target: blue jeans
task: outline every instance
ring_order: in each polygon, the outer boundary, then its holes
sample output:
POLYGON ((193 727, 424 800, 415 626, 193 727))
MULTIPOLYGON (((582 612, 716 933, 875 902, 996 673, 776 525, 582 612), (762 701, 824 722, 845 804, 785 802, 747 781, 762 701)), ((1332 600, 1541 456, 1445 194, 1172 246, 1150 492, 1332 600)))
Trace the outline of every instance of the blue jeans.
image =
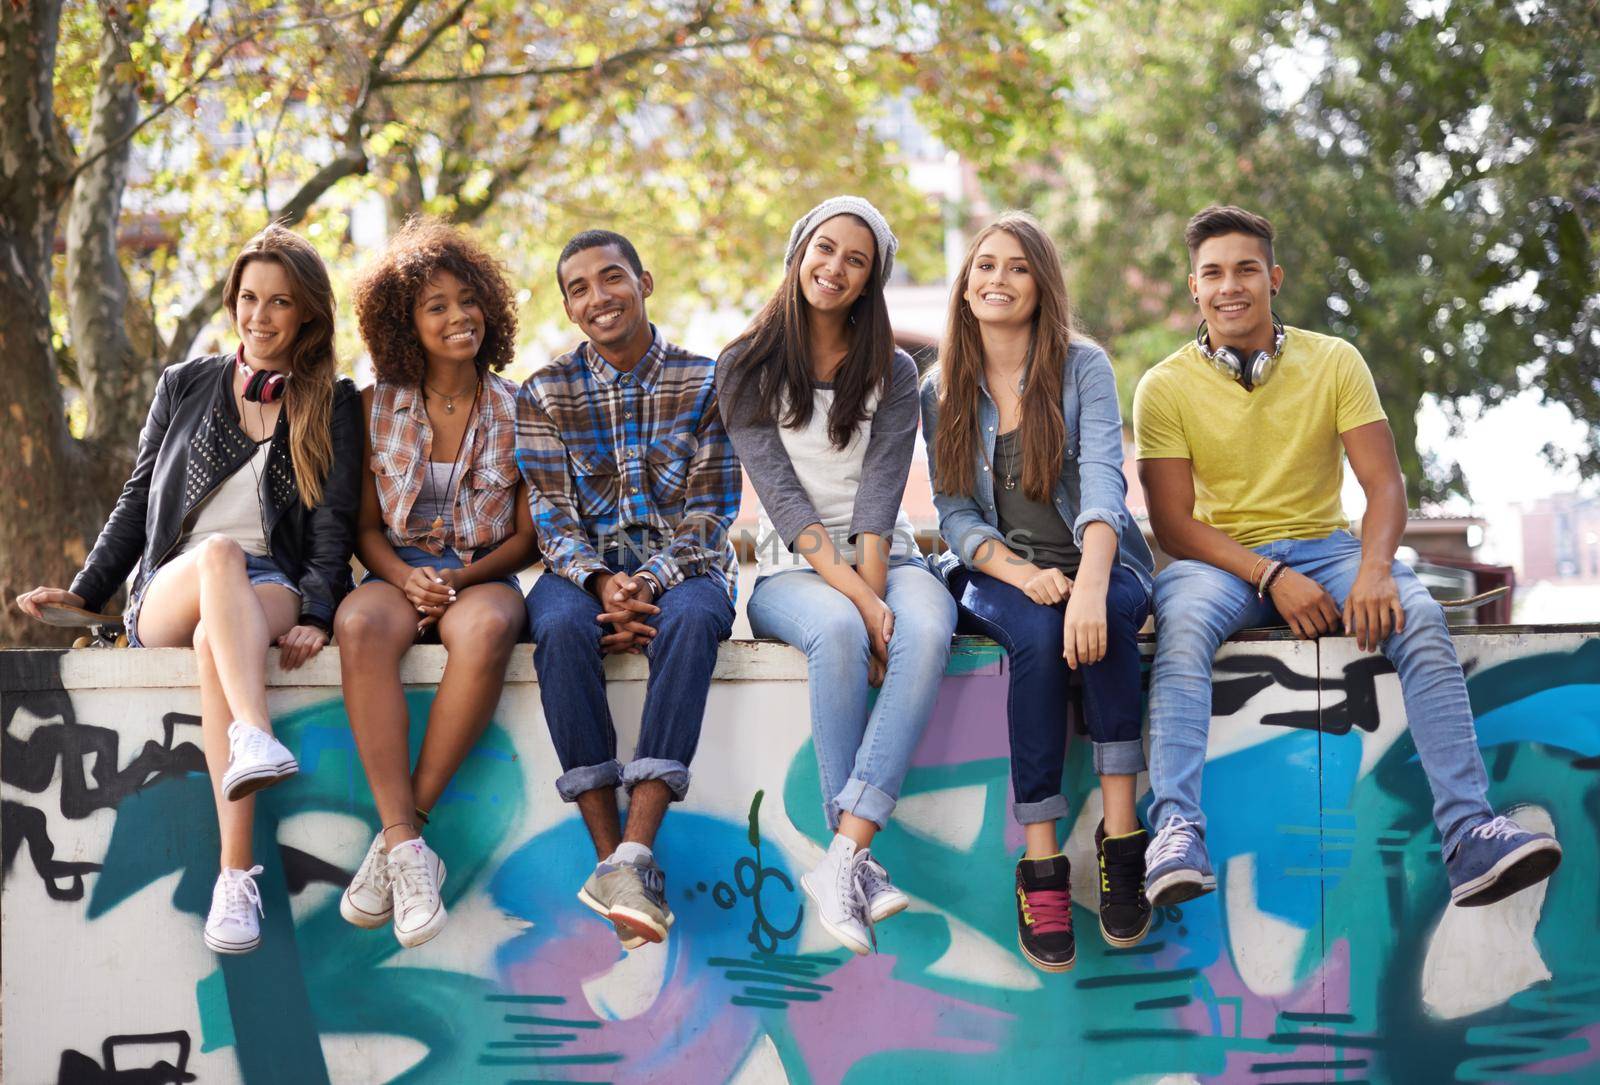
POLYGON ((869 641, 861 615, 850 601, 809 567, 766 576, 757 580, 747 608, 752 630, 758 636, 776 638, 807 654, 812 727, 825 811, 830 828, 836 828, 840 812, 848 812, 885 828, 917 744, 934 707, 950 652, 956 614, 952 599, 918 557, 894 564, 888 572, 886 600, 895 617, 886 675, 874 704, 868 679, 869 641))
MULTIPOLYGON (((1067 706, 1071 671, 1063 656, 1064 604, 1044 605, 1033 602, 1023 591, 985 573, 960 567, 948 573, 949 585, 960 604, 960 631, 993 638, 1008 653, 1008 717, 1015 819, 1022 824, 1053 821, 1068 815, 1068 804, 1061 789, 1068 734, 1067 706)), ((1096 775, 1133 775, 1146 769, 1141 723, 1141 671, 1137 634, 1149 614, 1149 599, 1139 579, 1119 563, 1112 566, 1106 597, 1107 638, 1106 655, 1098 662, 1081 666, 1084 711, 1093 744, 1096 775)))
MULTIPOLYGON (((719 642, 731 636, 734 610, 721 583, 705 576, 688 577, 655 601, 661 612, 647 621, 659 631, 644 649, 649 671, 640 737, 633 760, 624 769, 617 759, 617 740, 607 699, 600 637, 611 630, 595 621, 603 609, 595 596, 563 577, 548 572, 538 578, 526 599, 542 706, 563 773, 555 783, 562 800, 571 802, 586 791, 623 784, 630 790, 641 780, 660 779, 668 785, 675 801, 684 798, 690 782, 689 765, 697 745, 719 642)), ((609 568, 636 571, 643 555, 605 554, 609 568)))
MULTIPOLYGON (((1169 565, 1156 579, 1157 644, 1150 691, 1151 781, 1153 796, 1149 822, 1157 829, 1176 813, 1205 830, 1199 797, 1211 712, 1213 656, 1222 642, 1239 628, 1282 623, 1270 601, 1258 601, 1252 584, 1201 561, 1181 560, 1169 565)), ((1391 634, 1380 647, 1399 673, 1409 728, 1434 796, 1434 818, 1448 857, 1464 831, 1493 815, 1486 799, 1487 778, 1479 751, 1465 681, 1440 607, 1408 567, 1396 560, 1391 567, 1405 614, 1405 630, 1391 634)), ((1323 539, 1277 541, 1254 548, 1259 555, 1286 562, 1296 571, 1320 583, 1342 609, 1360 566, 1361 543, 1342 529, 1323 539)))

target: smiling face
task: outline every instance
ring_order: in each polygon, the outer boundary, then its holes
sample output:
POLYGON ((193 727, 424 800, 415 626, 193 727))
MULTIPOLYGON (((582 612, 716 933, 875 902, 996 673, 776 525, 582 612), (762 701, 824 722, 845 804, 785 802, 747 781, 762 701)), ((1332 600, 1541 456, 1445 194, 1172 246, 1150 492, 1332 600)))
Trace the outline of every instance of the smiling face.
POLYGON ((964 299, 979 323, 998 328, 1025 325, 1032 321, 1038 306, 1039 288, 1020 241, 1006 229, 995 229, 982 239, 972 260, 964 287, 964 299))
POLYGON ((448 271, 438 270, 418 294, 413 311, 414 327, 429 363, 461 364, 473 362, 483 341, 486 327, 484 313, 473 288, 448 271))
POLYGON ((302 324, 308 319, 294 295, 289 274, 276 260, 258 258, 250 261, 242 270, 234 317, 244 348, 245 361, 254 369, 289 370, 295 338, 302 324))
POLYGON ((802 295, 812 308, 821 313, 842 313, 847 311, 861 295, 873 274, 876 246, 873 233, 861 220, 852 215, 836 215, 816 227, 799 259, 798 283, 802 295))
POLYGON ((1244 233, 1229 233, 1206 239, 1194 252, 1194 270, 1189 279, 1189 285, 1209 329, 1214 346, 1227 345, 1259 346, 1263 338, 1270 339, 1272 328, 1271 298, 1282 283, 1282 267, 1269 266, 1266 243, 1260 238, 1244 233))
POLYGON ((578 251, 567 258, 557 271, 563 291, 565 310, 569 318, 608 359, 614 362, 622 356, 636 361, 649 348, 651 337, 645 302, 653 290, 653 280, 648 271, 636 274, 624 254, 613 245, 603 245, 578 251))

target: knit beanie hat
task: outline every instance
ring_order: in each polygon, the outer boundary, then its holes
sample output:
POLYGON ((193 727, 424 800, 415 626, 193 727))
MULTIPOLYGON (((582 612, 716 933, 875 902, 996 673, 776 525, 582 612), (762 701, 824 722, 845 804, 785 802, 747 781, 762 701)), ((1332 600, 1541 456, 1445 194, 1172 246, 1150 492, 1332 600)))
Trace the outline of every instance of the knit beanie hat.
POLYGON ((816 225, 840 214, 850 214, 864 221, 874 235, 881 269, 881 282, 887 282, 893 266, 893 259, 898 247, 898 241, 883 215, 866 199, 851 195, 835 196, 824 201, 799 218, 792 228, 784 259, 784 268, 788 268, 796 256, 802 242, 816 225))

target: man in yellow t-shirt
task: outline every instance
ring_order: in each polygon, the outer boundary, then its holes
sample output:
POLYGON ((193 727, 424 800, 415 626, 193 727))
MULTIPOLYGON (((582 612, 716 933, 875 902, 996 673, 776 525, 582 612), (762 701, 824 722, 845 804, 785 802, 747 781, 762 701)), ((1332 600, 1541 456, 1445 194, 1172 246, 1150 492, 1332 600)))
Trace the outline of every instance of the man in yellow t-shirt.
POLYGON ((1203 320, 1194 340, 1147 372, 1136 391, 1133 413, 1139 470, 1156 539, 1174 560, 1155 580, 1157 643, 1149 703, 1152 842, 1147 853, 1146 895, 1155 907, 1179 903, 1214 889, 1199 795, 1210 719, 1212 659, 1221 642, 1239 628, 1286 622, 1300 638, 1312 639, 1344 628, 1363 650, 1382 650, 1399 672, 1409 727, 1430 785, 1453 902, 1464 907, 1491 903, 1547 878, 1560 861, 1561 847, 1550 834, 1529 832, 1491 809, 1464 678, 1440 608, 1410 569, 1393 557, 1406 522, 1406 494, 1390 430, 1365 361, 1350 343, 1277 322, 1271 306, 1285 273, 1272 259, 1273 228, 1264 218, 1236 207, 1210 207, 1191 219, 1185 236, 1193 268, 1188 283, 1203 320), (1368 498, 1360 541, 1350 534, 1340 499, 1344 456, 1368 498))

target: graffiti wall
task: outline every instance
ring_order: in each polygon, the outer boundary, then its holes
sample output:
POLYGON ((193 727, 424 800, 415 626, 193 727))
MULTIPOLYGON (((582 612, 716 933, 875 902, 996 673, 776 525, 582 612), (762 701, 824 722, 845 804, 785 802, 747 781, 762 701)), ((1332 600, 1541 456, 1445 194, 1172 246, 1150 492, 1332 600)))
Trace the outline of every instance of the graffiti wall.
MULTIPOLYGON (((671 812, 658 848, 677 922, 667 944, 629 952, 574 896, 593 858, 582 826, 553 790, 557 770, 527 658, 519 658, 491 729, 435 812, 429 840, 448 862, 449 926, 429 945, 405 952, 387 930, 361 931, 340 920, 337 900, 377 825, 344 716, 331 651, 297 676, 274 676, 274 725, 303 766, 298 778, 262 794, 256 826, 265 944, 252 955, 219 959, 200 942, 218 851, 188 652, 0 652, 3 699, 3 1076, 6 1083, 431 1082, 941 1083, 991 1076, 1011 1082, 1400 1082, 1600 1079, 1600 853, 1600 634, 1590 631, 1474 633, 1459 636, 1496 807, 1525 803, 1524 823, 1557 830, 1567 854, 1552 882, 1485 909, 1451 910, 1421 773, 1391 669, 1347 640, 1233 642, 1219 656, 1205 788, 1218 893, 1159 914, 1144 945, 1111 951, 1098 939, 1092 838, 1099 806, 1085 740, 1073 744, 1067 772, 1079 953, 1074 971, 1049 977, 1027 967, 1015 946, 1012 867, 1022 839, 1009 818, 1004 657, 982 642, 958 650, 893 823, 874 849, 914 904, 878 929, 879 953, 858 958, 837 947, 810 916, 797 881, 826 845, 800 657, 777 645, 727 645, 710 704, 689 800, 671 812)), ((645 676, 640 659, 615 660, 612 697, 626 751, 635 735, 645 676)), ((441 664, 440 649, 418 649, 407 663, 415 744, 441 664)))

